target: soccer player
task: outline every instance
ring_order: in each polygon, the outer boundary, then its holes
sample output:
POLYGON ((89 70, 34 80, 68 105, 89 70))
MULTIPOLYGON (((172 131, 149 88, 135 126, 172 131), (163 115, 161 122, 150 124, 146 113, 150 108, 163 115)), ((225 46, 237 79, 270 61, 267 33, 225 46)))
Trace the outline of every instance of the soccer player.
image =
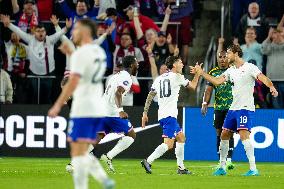
MULTIPOLYGON (((216 130, 217 140, 216 146, 217 148, 217 154, 219 154, 219 148, 221 139, 220 138, 224 121, 231 104, 233 99, 232 92, 232 83, 230 82, 226 82, 221 85, 215 86, 212 83, 208 82, 206 89, 204 93, 202 106, 201 111, 203 115, 206 115, 208 107, 208 105, 210 101, 213 90, 214 88, 215 90, 214 113, 214 126, 216 130)), ((229 68, 229 64, 227 59, 226 56, 226 51, 221 51, 217 54, 217 58, 218 66, 209 71, 209 75, 216 77, 220 76, 221 75, 229 68)), ((229 141, 229 150, 227 158, 226 166, 228 170, 233 170, 234 166, 231 161, 234 148, 234 140, 232 136, 229 141)))
POLYGON ((151 165, 156 159, 162 156, 165 152, 173 148, 175 140, 176 144, 175 152, 177 160, 177 167, 178 165, 177 174, 191 174, 191 172, 185 168, 183 160, 184 160, 184 154, 185 136, 177 120, 178 111, 177 106, 177 102, 178 100, 180 87, 183 86, 190 89, 190 88, 195 89, 198 83, 199 75, 195 75, 192 81, 186 80, 181 73, 184 66, 182 61, 180 57, 175 56, 171 56, 167 58, 165 63, 169 71, 157 77, 154 82, 149 93, 145 103, 143 115, 142 120, 142 127, 145 127, 146 122, 148 122, 148 118, 147 114, 151 103, 153 99, 157 94, 158 98, 158 103, 159 107, 158 114, 158 119, 160 124, 163 129, 163 134, 164 142, 158 146, 152 154, 148 158, 141 161, 142 167, 144 167, 147 173, 152 174, 151 165))
POLYGON ((102 81, 106 67, 106 56, 104 51, 97 45, 93 44, 93 37, 96 33, 96 24, 90 19, 79 19, 76 23, 72 32, 73 41, 79 48, 71 55, 70 66, 70 75, 67 83, 64 87, 59 97, 47 114, 51 117, 56 117, 60 111, 62 107, 69 97, 73 94, 73 101, 70 114, 70 121, 68 131, 68 140, 70 143, 71 151, 72 165, 74 166, 73 177, 75 189, 88 189, 88 175, 91 175, 106 188, 114 188, 114 180, 109 179, 96 157, 90 156, 87 150, 90 143, 96 143, 97 133, 103 123, 103 118, 106 114, 104 106, 103 93, 103 86, 102 81))
POLYGON ((136 76, 138 67, 138 62, 134 56, 125 56, 122 60, 122 70, 112 76, 111 77, 107 85, 104 95, 106 102, 107 116, 104 120, 104 134, 113 133, 123 133, 125 136, 120 139, 114 148, 107 153, 102 155, 101 158, 107 165, 110 171, 115 172, 112 164, 112 159, 117 155, 129 147, 134 141, 136 135, 132 126, 130 122, 127 118, 128 118, 128 114, 123 110, 122 103, 123 98, 130 89, 132 85, 132 80, 131 75, 136 76))
POLYGON ((221 76, 217 77, 211 76, 203 71, 200 65, 196 65, 192 70, 194 73, 198 73, 211 83, 215 85, 219 85, 225 82, 232 82, 232 87, 233 101, 228 112, 224 122, 223 129, 221 134, 220 151, 220 167, 213 174, 217 176, 222 175, 226 175, 226 169, 225 171, 226 162, 226 158, 228 154, 229 146, 229 140, 232 136, 234 132, 238 132, 241 140, 244 146, 248 160, 249 160, 250 170, 243 175, 246 176, 255 176, 260 175, 256 167, 254 152, 254 148, 251 143, 249 139, 251 129, 254 115, 255 108, 254 101, 253 93, 254 89, 255 81, 257 79, 264 83, 269 88, 271 93, 274 97, 278 97, 278 93, 270 79, 265 76, 256 66, 250 63, 246 62, 242 59, 242 52, 241 48, 237 45, 233 45, 227 49, 227 55, 228 61, 233 63, 234 65, 226 70, 221 76))

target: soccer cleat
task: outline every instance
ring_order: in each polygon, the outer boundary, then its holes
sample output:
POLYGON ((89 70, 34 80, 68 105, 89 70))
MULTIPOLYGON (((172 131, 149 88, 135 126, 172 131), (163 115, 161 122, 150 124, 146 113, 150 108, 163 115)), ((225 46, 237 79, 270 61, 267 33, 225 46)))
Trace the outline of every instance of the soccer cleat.
POLYGON ((110 179, 108 179, 104 182, 103 183, 103 189, 113 189, 115 187, 115 183, 114 180, 110 179))
POLYGON ((231 162, 226 162, 226 169, 229 170, 233 170, 235 167, 235 165, 231 162))
POLYGON ((111 172, 115 172, 115 170, 112 164, 112 160, 107 157, 107 155, 103 154, 100 159, 101 160, 106 164, 108 168, 111 172))
POLYGON ((222 168, 220 167, 212 174, 215 176, 221 176, 226 175, 226 171, 222 168))
POLYGON ((141 162, 142 167, 144 167, 144 168, 146 172, 146 173, 151 174, 152 172, 151 168, 151 164, 148 163, 146 159, 143 159, 141 162))
POLYGON ((257 170, 254 171, 250 170, 246 173, 242 175, 245 176, 259 176, 259 171, 257 170))
POLYGON ((66 171, 71 174, 73 173, 74 169, 74 168, 70 162, 67 166, 66 164, 66 171))
POLYGON ((191 172, 187 169, 182 169, 179 167, 178 166, 177 173, 178 174, 188 174, 188 175, 193 173, 191 172))

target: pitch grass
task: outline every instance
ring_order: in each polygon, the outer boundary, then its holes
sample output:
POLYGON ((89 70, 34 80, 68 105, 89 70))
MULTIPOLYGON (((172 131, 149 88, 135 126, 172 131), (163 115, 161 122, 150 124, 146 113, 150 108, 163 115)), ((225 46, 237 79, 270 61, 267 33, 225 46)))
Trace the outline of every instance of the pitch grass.
MULTIPOLYGON (((153 165, 153 175, 147 175, 140 165, 140 160, 123 160, 114 160, 113 163, 116 169, 116 174, 110 174, 110 177, 114 179, 117 183, 116 188, 121 189, 192 189, 233 189, 237 188, 244 189, 254 188, 259 189, 284 189, 284 164, 276 163, 257 163, 261 176, 255 177, 244 177, 240 175, 247 171, 248 167, 247 163, 236 163, 236 169, 227 173, 229 175, 220 177, 212 176, 213 167, 216 167, 216 162, 186 162, 186 166, 195 174, 191 175, 177 175, 175 161, 173 160, 158 160, 153 165)), ((65 172, 65 166, 69 161, 69 159, 41 158, 4 158, 0 158, 0 189, 68 189, 73 188, 72 176, 65 172)), ((89 188, 101 188, 91 177, 89 188)))

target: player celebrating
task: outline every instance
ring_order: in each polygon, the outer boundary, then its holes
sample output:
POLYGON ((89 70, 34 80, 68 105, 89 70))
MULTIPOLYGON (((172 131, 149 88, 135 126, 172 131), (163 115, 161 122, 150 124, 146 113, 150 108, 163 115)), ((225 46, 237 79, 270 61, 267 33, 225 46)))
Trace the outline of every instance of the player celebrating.
POLYGON ((196 65, 192 71, 198 73, 211 83, 215 85, 219 85, 227 81, 229 81, 233 83, 232 87, 233 101, 225 119, 223 129, 221 134, 220 151, 220 167, 213 174, 217 176, 222 175, 226 175, 226 169, 225 171, 226 162, 226 158, 228 154, 229 146, 229 140, 232 136, 234 132, 238 132, 245 149, 247 157, 249 161, 250 169, 244 176, 255 176, 259 175, 255 162, 254 149, 249 139, 250 132, 252 125, 253 118, 255 109, 253 93, 254 89, 255 81, 257 79, 264 83, 268 87, 270 88, 270 91, 274 97, 278 97, 278 93, 270 79, 265 76, 256 66, 250 63, 246 62, 242 59, 242 51, 238 45, 233 45, 227 49, 227 55, 228 61, 233 63, 234 65, 226 70, 220 77, 215 77, 211 76, 203 71, 200 65, 196 65))
POLYGON ((106 188, 114 188, 114 182, 109 179, 99 162, 94 156, 90 156, 87 150, 90 143, 95 143, 97 132, 103 123, 103 118, 105 115, 103 95, 103 86, 102 81, 106 66, 106 56, 104 51, 97 45, 93 44, 93 37, 96 33, 96 24, 90 19, 81 19, 76 22, 72 34, 74 44, 80 47, 72 54, 70 63, 71 69, 69 78, 67 83, 64 87, 58 99, 48 113, 49 117, 56 117, 60 111, 62 107, 69 97, 73 94, 73 100, 70 115, 70 121, 68 131, 68 140, 70 143, 71 150, 72 164, 74 167, 73 177, 75 189, 88 189, 88 175, 90 174, 94 177, 106 188))
POLYGON ((180 57, 175 56, 171 56, 166 59, 165 64, 170 71, 159 76, 158 76, 154 82, 146 100, 142 120, 142 127, 145 127, 146 122, 148 122, 148 118, 147 114, 151 103, 153 99, 157 94, 158 98, 158 106, 159 104, 158 116, 159 122, 163 129, 163 133, 164 143, 160 144, 155 150, 148 158, 141 161, 142 167, 144 167, 147 173, 152 174, 151 164, 157 159, 163 155, 168 150, 173 148, 175 140, 177 140, 176 144, 175 153, 176 155, 178 168, 177 173, 180 174, 191 174, 191 172, 186 169, 183 162, 184 158, 184 150, 185 138, 184 134, 177 121, 177 113, 178 115, 177 103, 179 95, 180 86, 195 89, 200 75, 196 74, 191 82, 181 74, 184 66, 180 57))
POLYGON ((122 102, 123 98, 130 89, 132 85, 132 80, 131 75, 136 76, 138 67, 138 62, 134 56, 125 56, 122 61, 122 65, 123 69, 111 77, 107 85, 104 95, 106 102, 107 116, 104 121, 104 130, 106 135, 111 132, 118 133, 123 133, 126 135, 120 139, 114 148, 107 153, 102 155, 101 158, 108 166, 110 170, 114 172, 114 169, 112 165, 112 159, 117 155, 130 146, 134 141, 136 135, 130 122, 129 122, 127 113, 123 111, 122 102))
MULTIPOLYGON (((215 90, 214 115, 214 126, 216 130, 217 137, 217 141, 216 145, 217 149, 217 154, 219 154, 219 149, 221 138, 220 138, 224 121, 233 99, 232 92, 232 83, 230 82, 226 82, 222 85, 214 86, 212 83, 208 82, 206 89, 204 93, 202 107, 201 111, 203 115, 206 115, 208 107, 208 105, 210 101, 213 90, 214 88, 215 90)), ((218 62, 218 66, 209 71, 209 75, 216 77, 220 76, 221 75, 229 68, 229 64, 227 59, 226 56, 226 52, 221 50, 218 54, 217 60, 218 62)), ((230 170, 234 168, 234 166, 231 161, 234 147, 234 140, 232 136, 229 141, 229 150, 227 158, 226 166, 228 170, 230 170)))

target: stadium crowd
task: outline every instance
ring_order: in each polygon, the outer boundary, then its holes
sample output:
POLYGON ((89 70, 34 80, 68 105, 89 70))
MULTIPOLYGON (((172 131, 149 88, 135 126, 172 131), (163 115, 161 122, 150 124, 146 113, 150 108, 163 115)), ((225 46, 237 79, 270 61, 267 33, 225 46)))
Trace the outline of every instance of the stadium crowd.
MULTIPOLYGON (((121 70, 121 61, 124 56, 134 55, 139 63, 138 75, 133 77, 133 84, 130 92, 125 99, 125 105, 143 105, 148 93, 150 84, 148 80, 138 80, 137 77, 155 77, 167 71, 164 61, 169 55, 180 54, 185 65, 188 61, 189 46, 192 40, 192 17, 195 1, 191 0, 60 0, 53 1, 46 0, 0 0, 0 10, 2 22, 0 26, 1 33, 0 37, 1 53, 1 76, 0 103, 37 103, 38 97, 38 79, 34 79, 40 76, 40 104, 50 104, 55 100, 60 91, 60 84, 63 77, 68 77, 69 61, 69 56, 75 47, 70 49, 70 34, 72 23, 81 18, 89 17, 97 21, 97 34, 95 43, 100 44, 107 54, 107 70, 105 76, 107 77, 121 70), (179 29, 177 34, 176 25, 169 25, 169 22, 180 22, 179 29), (61 28, 63 22, 58 21, 66 21, 66 28, 61 28), (157 26, 157 22, 162 23, 157 26), (66 56, 61 52, 65 52, 66 56)), ((283 4, 275 0, 274 14, 263 8, 266 4, 264 0, 254 1, 250 0, 233 0, 233 31, 234 40, 227 39, 242 47, 244 60, 256 64, 274 83, 279 92, 279 97, 270 100, 260 81, 256 83, 255 92, 257 106, 263 108, 269 107, 278 108, 284 108, 284 27, 283 4), (271 17, 277 20, 277 25, 271 28, 271 17), (266 17, 267 12, 270 16, 266 17)), ((223 49, 225 39, 219 39, 219 45, 223 49)))

